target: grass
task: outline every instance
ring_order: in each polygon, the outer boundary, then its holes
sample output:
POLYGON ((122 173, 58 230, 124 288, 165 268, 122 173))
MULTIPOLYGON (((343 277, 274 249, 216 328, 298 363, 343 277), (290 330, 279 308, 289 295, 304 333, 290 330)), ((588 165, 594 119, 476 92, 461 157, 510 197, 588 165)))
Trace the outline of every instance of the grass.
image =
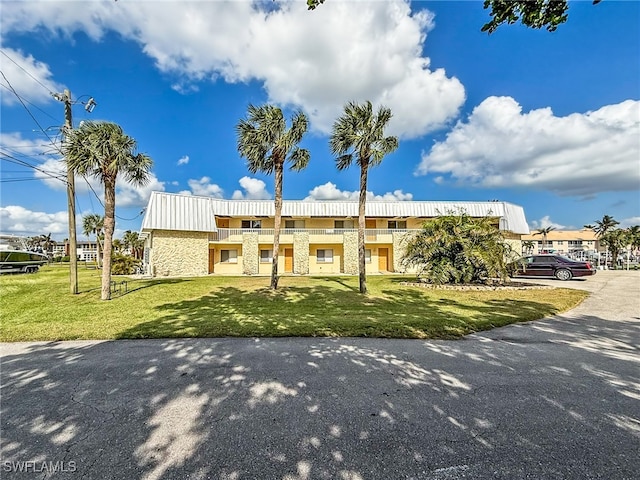
POLYGON ((471 333, 517 322, 535 320, 573 308, 587 296, 585 292, 567 289, 491 291, 463 291, 433 290, 400 285, 408 277, 368 276, 369 296, 358 294, 358 277, 282 277, 277 293, 267 290, 269 279, 264 277, 215 277, 141 280, 129 280, 129 292, 118 294, 109 302, 100 301, 100 271, 79 268, 80 295, 70 295, 67 266, 49 266, 34 274, 0 276, 0 341, 15 341, 93 339, 167 338, 171 337, 332 336, 452 339, 471 333))

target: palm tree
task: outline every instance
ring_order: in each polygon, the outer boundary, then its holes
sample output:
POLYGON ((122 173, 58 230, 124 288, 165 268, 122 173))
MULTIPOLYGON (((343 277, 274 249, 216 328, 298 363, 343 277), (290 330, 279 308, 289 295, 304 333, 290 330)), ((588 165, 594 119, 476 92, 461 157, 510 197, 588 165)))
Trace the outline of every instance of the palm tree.
POLYGON ((296 171, 306 168, 310 157, 309 151, 298 146, 307 130, 307 117, 300 111, 293 114, 291 121, 291 128, 287 129, 286 122, 280 108, 268 104, 258 107, 250 104, 248 110, 246 119, 241 119, 236 127, 238 151, 242 157, 246 158, 249 171, 254 174, 260 172, 267 174, 274 174, 275 205, 274 236, 270 289, 276 290, 278 283, 278 258, 282 205, 282 189, 284 164, 288 161, 291 165, 290 169, 296 171))
MULTIPOLYGON (((595 232, 596 236, 600 240, 604 236, 612 229, 616 227, 620 223, 613 218, 614 217, 608 215, 604 215, 601 220, 595 220, 595 226, 591 229, 595 232)), ((608 260, 609 252, 609 246, 608 242, 601 242, 605 244, 605 269, 608 260)), ((600 255, 598 258, 598 263, 600 263, 600 255)))
POLYGON ((547 235, 556 228, 552 226, 548 226, 548 227, 538 229, 537 231, 532 234, 535 235, 541 234, 543 237, 543 250, 545 250, 547 246, 547 235))
POLYGON ((127 230, 123 236, 123 246, 125 249, 129 249, 132 255, 135 259, 139 259, 144 246, 144 240, 140 239, 138 232, 127 230))
POLYGON ((111 268, 112 242, 115 225, 115 200, 116 180, 119 175, 128 182, 140 186, 147 183, 151 167, 153 162, 146 154, 134 153, 136 149, 136 141, 125 134, 120 126, 114 123, 106 122, 94 122, 86 121, 81 124, 80 128, 70 131, 63 144, 63 152, 66 158, 67 167, 79 175, 89 175, 99 179, 104 187, 104 263, 102 275, 101 298, 108 301, 111 297, 111 268))
POLYGON ((613 217, 608 215, 604 215, 602 220, 595 220, 595 226, 592 228, 598 237, 605 235, 608 231, 616 227, 620 223, 613 218, 613 217))
POLYGON ((82 217, 82 228, 83 234, 90 238, 91 235, 96 235, 97 248, 96 257, 96 262, 99 269, 101 267, 100 256, 101 245, 100 244, 100 237, 102 233, 104 226, 104 216, 97 214, 87 214, 82 217))
POLYGON ((121 240, 116 238, 117 239, 113 239, 113 247, 114 253, 120 253, 123 247, 123 244, 121 240))
POLYGON ((612 268, 616 270, 619 253, 625 249, 630 242, 629 233, 626 229, 617 229, 609 229, 607 232, 600 236, 601 242, 604 243, 608 250, 611 251, 612 263, 612 268))
POLYGON ((526 240, 522 242, 522 245, 527 253, 528 254, 530 254, 532 252, 535 245, 533 241, 529 240, 526 240))
POLYGON ((639 224, 634 226, 628 227, 627 232, 628 230, 630 244, 631 248, 634 252, 640 248, 640 228, 639 224))
POLYGON ((392 116, 391 109, 381 106, 375 115, 371 102, 367 101, 363 105, 352 101, 346 105, 344 114, 334 123, 330 140, 330 147, 333 154, 337 155, 336 166, 338 170, 343 170, 351 166, 355 157, 360 170, 359 214, 358 233, 359 273, 359 287, 362 294, 367 294, 366 280, 365 247, 365 210, 368 172, 369 168, 380 164, 386 155, 395 151, 398 147, 398 138, 394 136, 384 136, 384 130, 392 116))

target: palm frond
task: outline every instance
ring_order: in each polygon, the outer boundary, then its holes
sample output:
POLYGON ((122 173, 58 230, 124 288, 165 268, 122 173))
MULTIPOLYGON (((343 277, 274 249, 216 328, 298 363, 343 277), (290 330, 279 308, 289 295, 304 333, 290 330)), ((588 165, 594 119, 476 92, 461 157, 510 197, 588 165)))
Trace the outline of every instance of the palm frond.
POLYGON ((310 158, 310 152, 306 149, 297 148, 293 150, 288 159, 291 163, 290 170, 296 171, 300 171, 306 168, 309 162, 310 158))

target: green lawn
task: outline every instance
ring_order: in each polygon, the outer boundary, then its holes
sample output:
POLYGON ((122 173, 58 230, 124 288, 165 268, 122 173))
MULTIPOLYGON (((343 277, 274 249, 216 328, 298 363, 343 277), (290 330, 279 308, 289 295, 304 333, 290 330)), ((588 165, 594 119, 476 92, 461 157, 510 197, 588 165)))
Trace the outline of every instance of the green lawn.
POLYGON ((73 296, 69 293, 68 266, 43 267, 37 274, 0 275, 1 341, 248 336, 338 336, 414 338, 457 338, 466 334, 516 322, 534 320, 573 308, 585 298, 586 292, 568 289, 509 291, 464 291, 434 290, 403 286, 401 282, 413 277, 368 276, 369 296, 358 294, 358 277, 282 277, 277 293, 267 290, 269 279, 265 277, 210 277, 129 281, 129 290, 106 302, 100 300, 100 271, 79 268, 81 294, 73 296))

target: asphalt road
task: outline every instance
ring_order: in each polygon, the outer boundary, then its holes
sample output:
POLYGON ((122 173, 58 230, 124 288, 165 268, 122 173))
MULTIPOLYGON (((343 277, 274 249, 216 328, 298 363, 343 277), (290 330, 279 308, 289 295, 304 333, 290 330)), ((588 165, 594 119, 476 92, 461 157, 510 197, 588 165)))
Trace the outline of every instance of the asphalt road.
POLYGON ((640 470, 640 272, 602 272, 586 280, 550 284, 591 290, 592 296, 575 310, 550 319, 498 329, 457 341, 425 341, 346 339, 216 339, 1 344, 1 478, 128 479, 554 479, 638 479, 640 470))

